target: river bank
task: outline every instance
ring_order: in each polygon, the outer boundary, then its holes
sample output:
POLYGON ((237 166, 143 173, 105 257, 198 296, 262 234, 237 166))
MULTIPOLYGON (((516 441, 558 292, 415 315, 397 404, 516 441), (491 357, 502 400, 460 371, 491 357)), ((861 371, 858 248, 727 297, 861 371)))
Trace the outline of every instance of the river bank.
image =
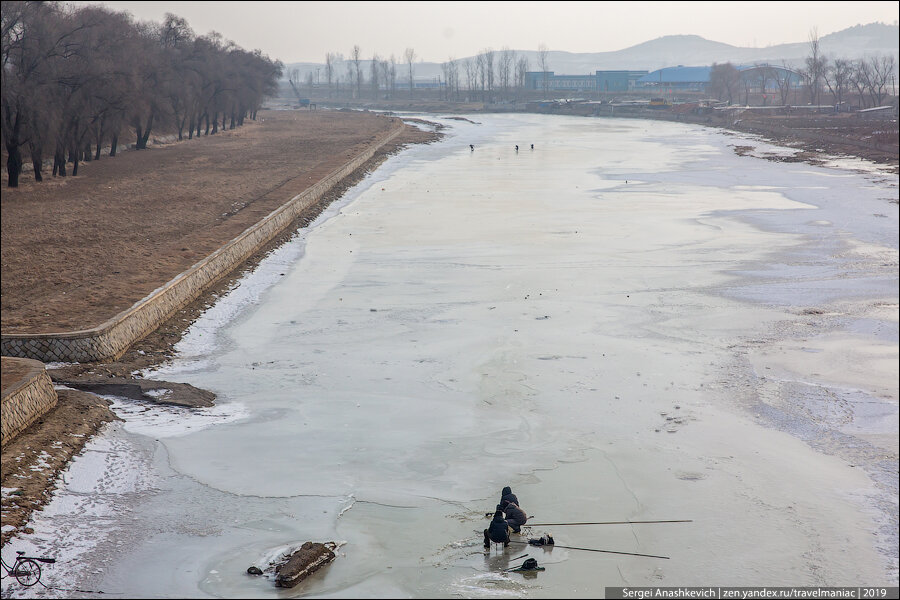
MULTIPOLYGON (((79 330, 89 328, 164 284, 202 255, 227 242, 251 224, 334 169, 391 126, 391 119, 360 113, 302 113, 261 110, 259 122, 192 143, 168 145, 83 165, 81 177, 23 184, 3 194, 3 332, 79 330), (243 169, 233 169, 231 162, 241 153, 243 169)), ((3 449, 2 543, 24 530, 32 514, 47 503, 63 469, 103 424, 116 419, 106 399, 62 386, 58 391, 60 403, 3 449)), ((327 206, 393 154, 410 144, 433 142, 438 136, 432 129, 407 125, 400 137, 384 147, 239 268, 133 346, 119 360, 103 363, 49 365, 48 372, 55 382, 129 380, 137 371, 167 362, 182 334, 199 315, 274 249, 314 220, 327 206)))
MULTIPOLYGON (((797 150, 794 156, 782 159, 815 164, 826 156, 840 156, 855 157, 890 167, 894 174, 900 173, 900 151, 896 118, 865 118, 860 114, 845 113, 835 114, 821 113, 809 114, 798 110, 791 114, 770 114, 753 110, 743 111, 738 107, 730 111, 709 111, 697 115, 697 104, 676 105, 664 110, 655 110, 637 107, 616 107, 578 102, 560 102, 533 113, 567 116, 638 119, 690 123, 743 135, 749 134, 797 150)), ((444 101, 342 102, 332 103, 323 99, 319 105, 345 109, 382 111, 387 114, 426 113, 437 115, 529 114, 521 105, 487 105, 477 102, 464 103, 444 101)), ((291 101, 272 101, 272 106, 289 107, 291 101)))

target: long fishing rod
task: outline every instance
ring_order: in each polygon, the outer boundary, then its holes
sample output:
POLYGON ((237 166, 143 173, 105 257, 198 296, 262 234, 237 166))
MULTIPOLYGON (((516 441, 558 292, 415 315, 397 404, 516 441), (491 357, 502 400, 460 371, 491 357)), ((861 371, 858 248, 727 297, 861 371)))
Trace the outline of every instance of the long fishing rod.
MULTIPOLYGON (((557 545, 553 545, 552 548, 561 548, 595 552, 602 553, 607 553, 632 556, 665 559, 670 559, 670 557, 664 556, 635 553, 624 552, 595 549, 576 547, 557 545)), ((510 541, 511 544, 527 544, 527 542, 514 541, 510 541)))
POLYGON ((645 521, 622 521, 600 522, 583 522, 561 523, 525 523, 529 526, 565 526, 588 525, 607 525, 630 524, 643 524, 666 523, 683 523, 694 522, 691 520, 649 520, 645 521))

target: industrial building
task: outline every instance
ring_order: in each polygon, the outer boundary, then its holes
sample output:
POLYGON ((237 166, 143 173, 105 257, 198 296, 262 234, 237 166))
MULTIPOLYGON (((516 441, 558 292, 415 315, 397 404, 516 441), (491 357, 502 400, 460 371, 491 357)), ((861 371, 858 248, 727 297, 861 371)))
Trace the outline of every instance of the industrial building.
POLYGON ((634 89, 637 81, 649 72, 645 71, 619 70, 610 70, 604 71, 598 70, 594 74, 584 75, 558 75, 551 71, 545 72, 541 71, 527 72, 525 76, 525 88, 533 90, 542 90, 546 84, 548 90, 560 91, 609 92, 626 92, 634 89))
MULTIPOLYGON (((664 68, 652 72, 635 70, 600 70, 588 75, 559 75, 551 71, 546 72, 539 71, 527 72, 525 78, 525 88, 532 90, 542 90, 546 84, 547 90, 558 91, 601 92, 619 92, 664 90, 668 92, 707 92, 713 66, 677 66, 664 68)), ((736 66, 742 80, 747 83, 755 90, 774 93, 787 78, 792 89, 800 86, 802 80, 800 74, 784 67, 763 64, 736 66)))
MULTIPOLYGON (((648 73, 636 81, 636 87, 640 89, 651 89, 656 88, 669 91, 683 91, 706 92, 710 81, 711 66, 696 66, 692 67, 679 66, 664 68, 648 73)), ((779 82, 787 80, 793 89, 802 84, 802 78, 800 74, 787 68, 766 64, 759 65, 739 65, 735 66, 743 81, 762 93, 774 93, 779 89, 779 82)))

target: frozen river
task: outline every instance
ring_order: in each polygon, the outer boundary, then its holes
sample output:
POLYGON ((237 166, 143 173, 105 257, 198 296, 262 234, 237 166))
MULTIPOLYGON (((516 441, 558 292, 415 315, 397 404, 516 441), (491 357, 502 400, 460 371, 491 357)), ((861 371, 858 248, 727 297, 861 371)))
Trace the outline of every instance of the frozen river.
POLYGON ((267 260, 190 329, 175 364, 150 376, 189 383, 218 393, 217 407, 194 414, 118 402, 124 422, 111 426, 74 462, 57 497, 33 523, 35 533, 7 546, 60 556, 45 578, 51 585, 145 597, 599 597, 606 586, 677 585, 897 585, 898 249, 897 179, 852 161, 819 166, 766 159, 791 152, 712 129, 666 122, 517 115, 477 115, 469 121, 437 119, 449 126, 445 140, 396 155, 267 260), (533 528, 534 537, 550 530, 559 545, 665 556, 669 559, 517 546, 485 554, 480 533, 506 484, 537 522, 691 519, 693 523, 533 528), (306 540, 345 542, 334 563, 291 591, 245 574, 246 568, 306 540), (500 572, 526 551, 547 569, 534 577, 500 572), (749 156, 737 156, 736 145, 753 146, 749 156))

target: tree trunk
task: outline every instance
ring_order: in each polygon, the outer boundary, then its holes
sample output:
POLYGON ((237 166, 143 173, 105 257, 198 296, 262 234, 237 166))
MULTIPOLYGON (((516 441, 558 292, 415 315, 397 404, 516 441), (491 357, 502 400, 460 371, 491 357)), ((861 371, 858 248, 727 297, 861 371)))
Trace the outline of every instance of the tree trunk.
POLYGON ((210 123, 209 116, 208 112, 204 114, 205 122, 205 130, 204 135, 208 136, 210 133, 210 123))
POLYGON ((30 145, 30 152, 35 181, 42 182, 42 144, 32 142, 30 145))
MULTIPOLYGON (((20 150, 20 137, 22 121, 22 110, 16 110, 16 116, 10 127, 4 132, 5 143, 8 154, 7 166, 8 176, 8 188, 18 187, 19 176, 22 166, 22 162, 20 150)), ((3 125, 10 126, 10 109, 4 105, 4 120, 3 125)), ((20 107, 19 101, 16 101, 16 109, 20 107)))
POLYGON ((8 187, 13 188, 18 187, 19 174, 21 170, 22 164, 21 154, 17 145, 9 153, 7 162, 8 180, 8 187))
POLYGON ((67 162, 65 159, 65 150, 62 144, 58 144, 54 154, 54 175, 57 175, 61 177, 66 177, 67 162))
POLYGON ((212 129, 211 134, 214 135, 217 133, 218 129, 218 113, 217 111, 213 113, 212 124, 212 129))
POLYGON ((79 152, 73 146, 70 151, 70 156, 73 163, 72 176, 78 176, 79 158, 79 152))
POLYGON ((115 157, 117 151, 118 135, 113 133, 111 140, 111 146, 109 156, 111 157, 115 157))
POLYGON ((85 143, 84 149, 83 162, 90 162, 93 158, 90 140, 85 143))
POLYGON ((234 110, 232 110, 230 120, 230 129, 234 129, 236 125, 235 126, 236 120, 236 116, 234 110))
POLYGON ((149 124, 147 128, 145 131, 144 136, 142 140, 142 146, 141 144, 142 149, 146 149, 151 131, 149 124))
POLYGON ((141 130, 140 126, 136 124, 136 142, 135 149, 139 150, 142 149, 146 149, 151 131, 154 118, 154 114, 151 114, 147 121, 145 130, 141 130))
POLYGON ((33 165, 35 181, 40 182, 42 181, 42 158, 39 154, 37 155, 32 155, 32 165, 33 165))
POLYGON ((101 119, 97 127, 96 142, 96 152, 93 160, 100 160, 101 156, 101 151, 103 135, 103 120, 101 119))

